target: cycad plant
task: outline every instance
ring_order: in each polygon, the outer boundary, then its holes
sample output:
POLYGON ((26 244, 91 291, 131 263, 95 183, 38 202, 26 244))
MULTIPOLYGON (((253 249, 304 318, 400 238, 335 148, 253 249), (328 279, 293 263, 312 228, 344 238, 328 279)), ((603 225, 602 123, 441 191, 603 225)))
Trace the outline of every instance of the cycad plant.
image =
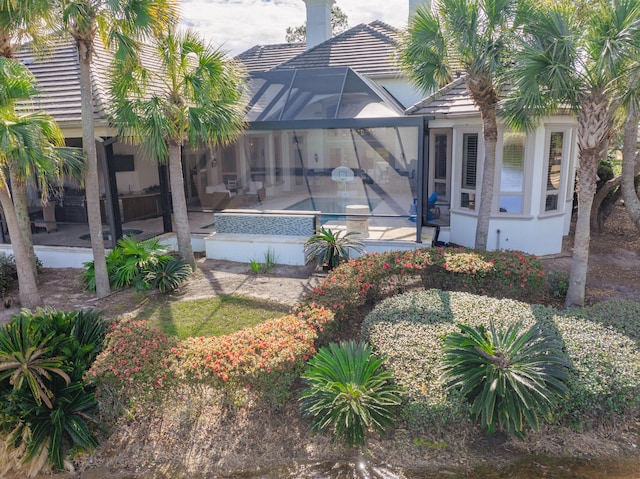
POLYGON ((354 232, 348 232, 342 236, 343 231, 339 230, 335 232, 327 228, 322 227, 306 241, 304 249, 307 262, 314 261, 317 266, 325 267, 327 270, 331 270, 340 264, 340 263, 349 259, 351 250, 359 254, 365 253, 364 243, 353 236, 358 234, 354 232))
POLYGON ((69 385, 71 377, 64 371, 61 357, 52 357, 47 343, 51 340, 51 336, 43 337, 40 331, 30 331, 27 318, 21 316, 14 321, 7 325, 0 327, 0 383, 8 378, 11 386, 14 391, 20 390, 26 382, 37 405, 44 403, 50 410, 53 406, 52 401, 53 394, 48 385, 54 375, 60 376, 69 385))
POLYGON ((0 430, 5 433, 4 447, 0 448, 0 476, 11 468, 20 469, 20 474, 35 475, 47 461, 58 469, 67 468, 70 463, 66 460, 69 450, 91 450, 97 446, 97 440, 90 428, 91 420, 90 413, 97 405, 92 388, 84 383, 83 377, 101 350, 108 323, 92 310, 65 312, 48 309, 39 309, 34 312, 24 310, 7 324, 0 327, 0 430))
POLYGON ((513 323, 504 331, 497 330, 492 321, 489 328, 460 325, 461 332, 452 333, 444 341, 443 374, 448 390, 457 389, 471 404, 471 413, 490 434, 497 428, 521 438, 524 437, 526 424, 533 430, 539 429, 541 418, 551 420, 552 408, 556 399, 567 394, 566 380, 568 363, 561 351, 561 343, 557 335, 539 323, 524 331, 521 323, 513 323))
POLYGON ((303 413, 312 419, 312 428, 319 433, 330 431, 336 440, 342 440, 349 446, 364 445, 366 432, 371 426, 381 433, 393 425, 394 410, 400 403, 400 390, 394 385, 391 373, 381 367, 386 359, 374 357, 367 343, 350 341, 338 344, 334 343, 320 349, 316 356, 310 360, 306 372, 302 377, 309 386, 301 395, 301 405, 303 413))
MULTIPOLYGON (((111 287, 120 288, 133 285, 140 290, 146 290, 152 287, 156 287, 162 292, 171 291, 177 288, 191 273, 191 267, 184 261, 170 254, 168 246, 161 245, 157 239, 150 239, 143 241, 138 241, 133 237, 124 237, 118 241, 117 247, 112 250, 107 257, 107 266, 111 287)), ((95 290, 95 275, 93 262, 86 262, 83 276, 87 289, 95 290)))

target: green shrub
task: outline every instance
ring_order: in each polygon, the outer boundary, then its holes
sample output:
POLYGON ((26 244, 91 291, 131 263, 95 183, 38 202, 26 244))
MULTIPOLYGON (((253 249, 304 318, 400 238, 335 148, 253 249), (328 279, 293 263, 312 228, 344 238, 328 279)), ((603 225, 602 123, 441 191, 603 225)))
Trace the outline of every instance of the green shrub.
MULTIPOLYGON (((15 284, 18 278, 15 261, 15 257, 12 255, 1 254, 0 257, 0 297, 5 297, 15 284)), ((36 256, 36 267, 39 273, 43 265, 41 262, 36 256)))
POLYGON ((640 342, 640 302, 620 299, 612 299, 571 311, 571 315, 613 328, 632 339, 640 342))
POLYGON ((92 388, 83 383, 83 377, 102 347, 106 325, 100 314, 91 310, 83 311, 63 312, 50 309, 40 309, 34 312, 24 311, 14 316, 7 325, 0 326, 0 430, 4 433, 7 447, 0 452, 0 461, 5 467, 26 468, 31 475, 48 461, 57 469, 64 468, 68 452, 73 449, 91 450, 97 446, 97 440, 89 428, 90 414, 97 405, 92 388))
POLYGON ((303 377, 309 387, 302 393, 300 400, 303 413, 312 419, 312 428, 316 431, 322 433, 329 430, 336 439, 344 441, 349 446, 364 445, 366 432, 371 426, 382 433, 394 424, 394 410, 400 403, 400 391, 393 383, 391 373, 381 368, 385 359, 372 356, 370 348, 364 342, 356 343, 352 341, 338 344, 334 343, 320 349, 317 355, 311 359, 303 377))
POLYGON ((567 295, 569 284, 569 273, 564 271, 551 271, 547 276, 547 280, 549 293, 553 298, 564 299, 567 295))
POLYGON ((568 313, 555 316, 554 321, 563 340, 566 353, 571 363, 568 385, 570 392, 568 401, 564 404, 562 413, 568 422, 581 428, 600 423, 607 417, 626 414, 633 415, 637 414, 640 407, 640 398, 638 394, 640 387, 640 352, 638 340, 612 326, 604 325, 587 317, 579 317, 568 313))
POLYGON ((460 323, 475 327, 489 327, 492 320, 499 329, 519 321, 527 328, 539 322, 558 333, 570 364, 568 372, 568 398, 557 405, 553 415, 561 422, 582 427, 593 427, 612 415, 635 414, 640 408, 640 354, 638 337, 633 334, 640 331, 639 304, 631 302, 604 303, 568 313, 559 313, 553 308, 510 300, 502 300, 463 293, 431 290, 427 291, 413 291, 386 299, 377 305, 362 323, 362 336, 370 341, 374 353, 388 357, 387 367, 392 370, 397 382, 406 392, 406 399, 400 414, 411 427, 449 430, 461 426, 462 412, 468 410, 460 395, 446 395, 440 373, 443 339, 456 330, 455 324, 460 323))
POLYGON ((471 406, 471 413, 491 435, 497 427, 506 432, 523 438, 526 424, 534 431, 539 429, 541 418, 551 420, 552 407, 557 397, 564 397, 567 392, 566 381, 567 377, 566 368, 568 364, 561 351, 561 344, 558 337, 539 323, 525 330, 519 322, 513 323, 504 330, 497 330, 491 320, 489 330, 482 326, 476 328, 464 325, 459 325, 461 331, 452 333, 444 340, 443 357, 443 372, 448 390, 459 390, 471 406))
POLYGON ((168 261, 162 261, 150 266, 143 274, 143 284, 147 285, 152 288, 158 289, 162 293, 170 292, 176 290, 182 282, 186 280, 192 272, 191 266, 180 258, 173 258, 168 261))
MULTIPOLYGON (((161 245, 157 239, 150 239, 138 242, 134 237, 124 237, 119 240, 116 247, 106 256, 107 269, 110 283, 113 288, 119 288, 133 286, 141 291, 156 287, 162 292, 174 290, 187 278, 191 271, 190 267, 182 260, 170 254, 167 246, 161 245)), ((83 279, 88 290, 95 291, 95 274, 93 261, 84 263, 83 279)))

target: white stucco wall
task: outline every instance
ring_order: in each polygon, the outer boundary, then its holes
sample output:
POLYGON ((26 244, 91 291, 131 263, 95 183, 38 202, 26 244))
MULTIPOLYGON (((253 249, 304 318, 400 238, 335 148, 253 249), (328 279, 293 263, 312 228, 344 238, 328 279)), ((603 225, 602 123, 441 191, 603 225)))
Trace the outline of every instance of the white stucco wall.
MULTIPOLYGON (((490 222, 487 248, 491 250, 500 249, 520 250, 537 255, 555 254, 561 252, 563 236, 568 234, 572 214, 571 203, 576 160, 575 133, 575 126, 569 117, 550 117, 534 131, 527 134, 525 145, 525 152, 523 210, 521 214, 499 213, 499 197, 503 130, 500 131, 496 155, 496 174, 494 184, 496 189, 493 200, 492 216, 490 222), (561 174, 562 179, 558 199, 558 210, 550 212, 545 211, 548 147, 548 135, 550 131, 563 131, 566 138, 561 174)), ((431 127, 453 127, 452 150, 451 187, 452 195, 449 241, 467 247, 474 247, 477 219, 476 212, 459 207, 461 177, 462 141, 462 134, 466 132, 479 132, 478 166, 476 186, 476 194, 480 194, 484 157, 480 119, 467 118, 454 120, 437 120, 429 123, 431 127)))
POLYGON ((417 91, 415 87, 411 86, 406 78, 392 77, 374 77, 371 79, 381 86, 385 88, 406 108, 420 101, 425 95, 422 93, 417 91))

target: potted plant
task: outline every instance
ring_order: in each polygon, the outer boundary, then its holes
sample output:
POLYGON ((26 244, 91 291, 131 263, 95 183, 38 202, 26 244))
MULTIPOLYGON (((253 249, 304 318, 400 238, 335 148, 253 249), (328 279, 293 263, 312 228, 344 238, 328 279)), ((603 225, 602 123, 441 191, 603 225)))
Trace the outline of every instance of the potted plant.
POLYGON ((349 249, 360 254, 365 254, 364 243, 353 236, 359 234, 355 232, 348 232, 342 236, 343 231, 338 230, 334 232, 330 229, 321 228, 306 241, 304 249, 307 262, 314 260, 317 266, 321 266, 326 270, 330 270, 336 267, 340 263, 349 259, 349 249))

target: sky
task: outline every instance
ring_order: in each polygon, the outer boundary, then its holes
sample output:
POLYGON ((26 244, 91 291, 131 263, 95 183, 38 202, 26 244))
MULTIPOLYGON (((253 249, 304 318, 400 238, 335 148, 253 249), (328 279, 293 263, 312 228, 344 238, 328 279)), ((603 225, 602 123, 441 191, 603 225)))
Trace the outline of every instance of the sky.
MULTIPOLYGON (((216 46, 232 55, 236 55, 257 44, 285 43, 286 27, 302 25, 306 20, 305 5, 303 0, 180 0, 181 8, 181 23, 196 29, 216 46)), ((383 21, 395 27, 402 28, 406 26, 409 0, 336 0, 336 3, 347 16, 349 27, 378 20, 383 21)))

